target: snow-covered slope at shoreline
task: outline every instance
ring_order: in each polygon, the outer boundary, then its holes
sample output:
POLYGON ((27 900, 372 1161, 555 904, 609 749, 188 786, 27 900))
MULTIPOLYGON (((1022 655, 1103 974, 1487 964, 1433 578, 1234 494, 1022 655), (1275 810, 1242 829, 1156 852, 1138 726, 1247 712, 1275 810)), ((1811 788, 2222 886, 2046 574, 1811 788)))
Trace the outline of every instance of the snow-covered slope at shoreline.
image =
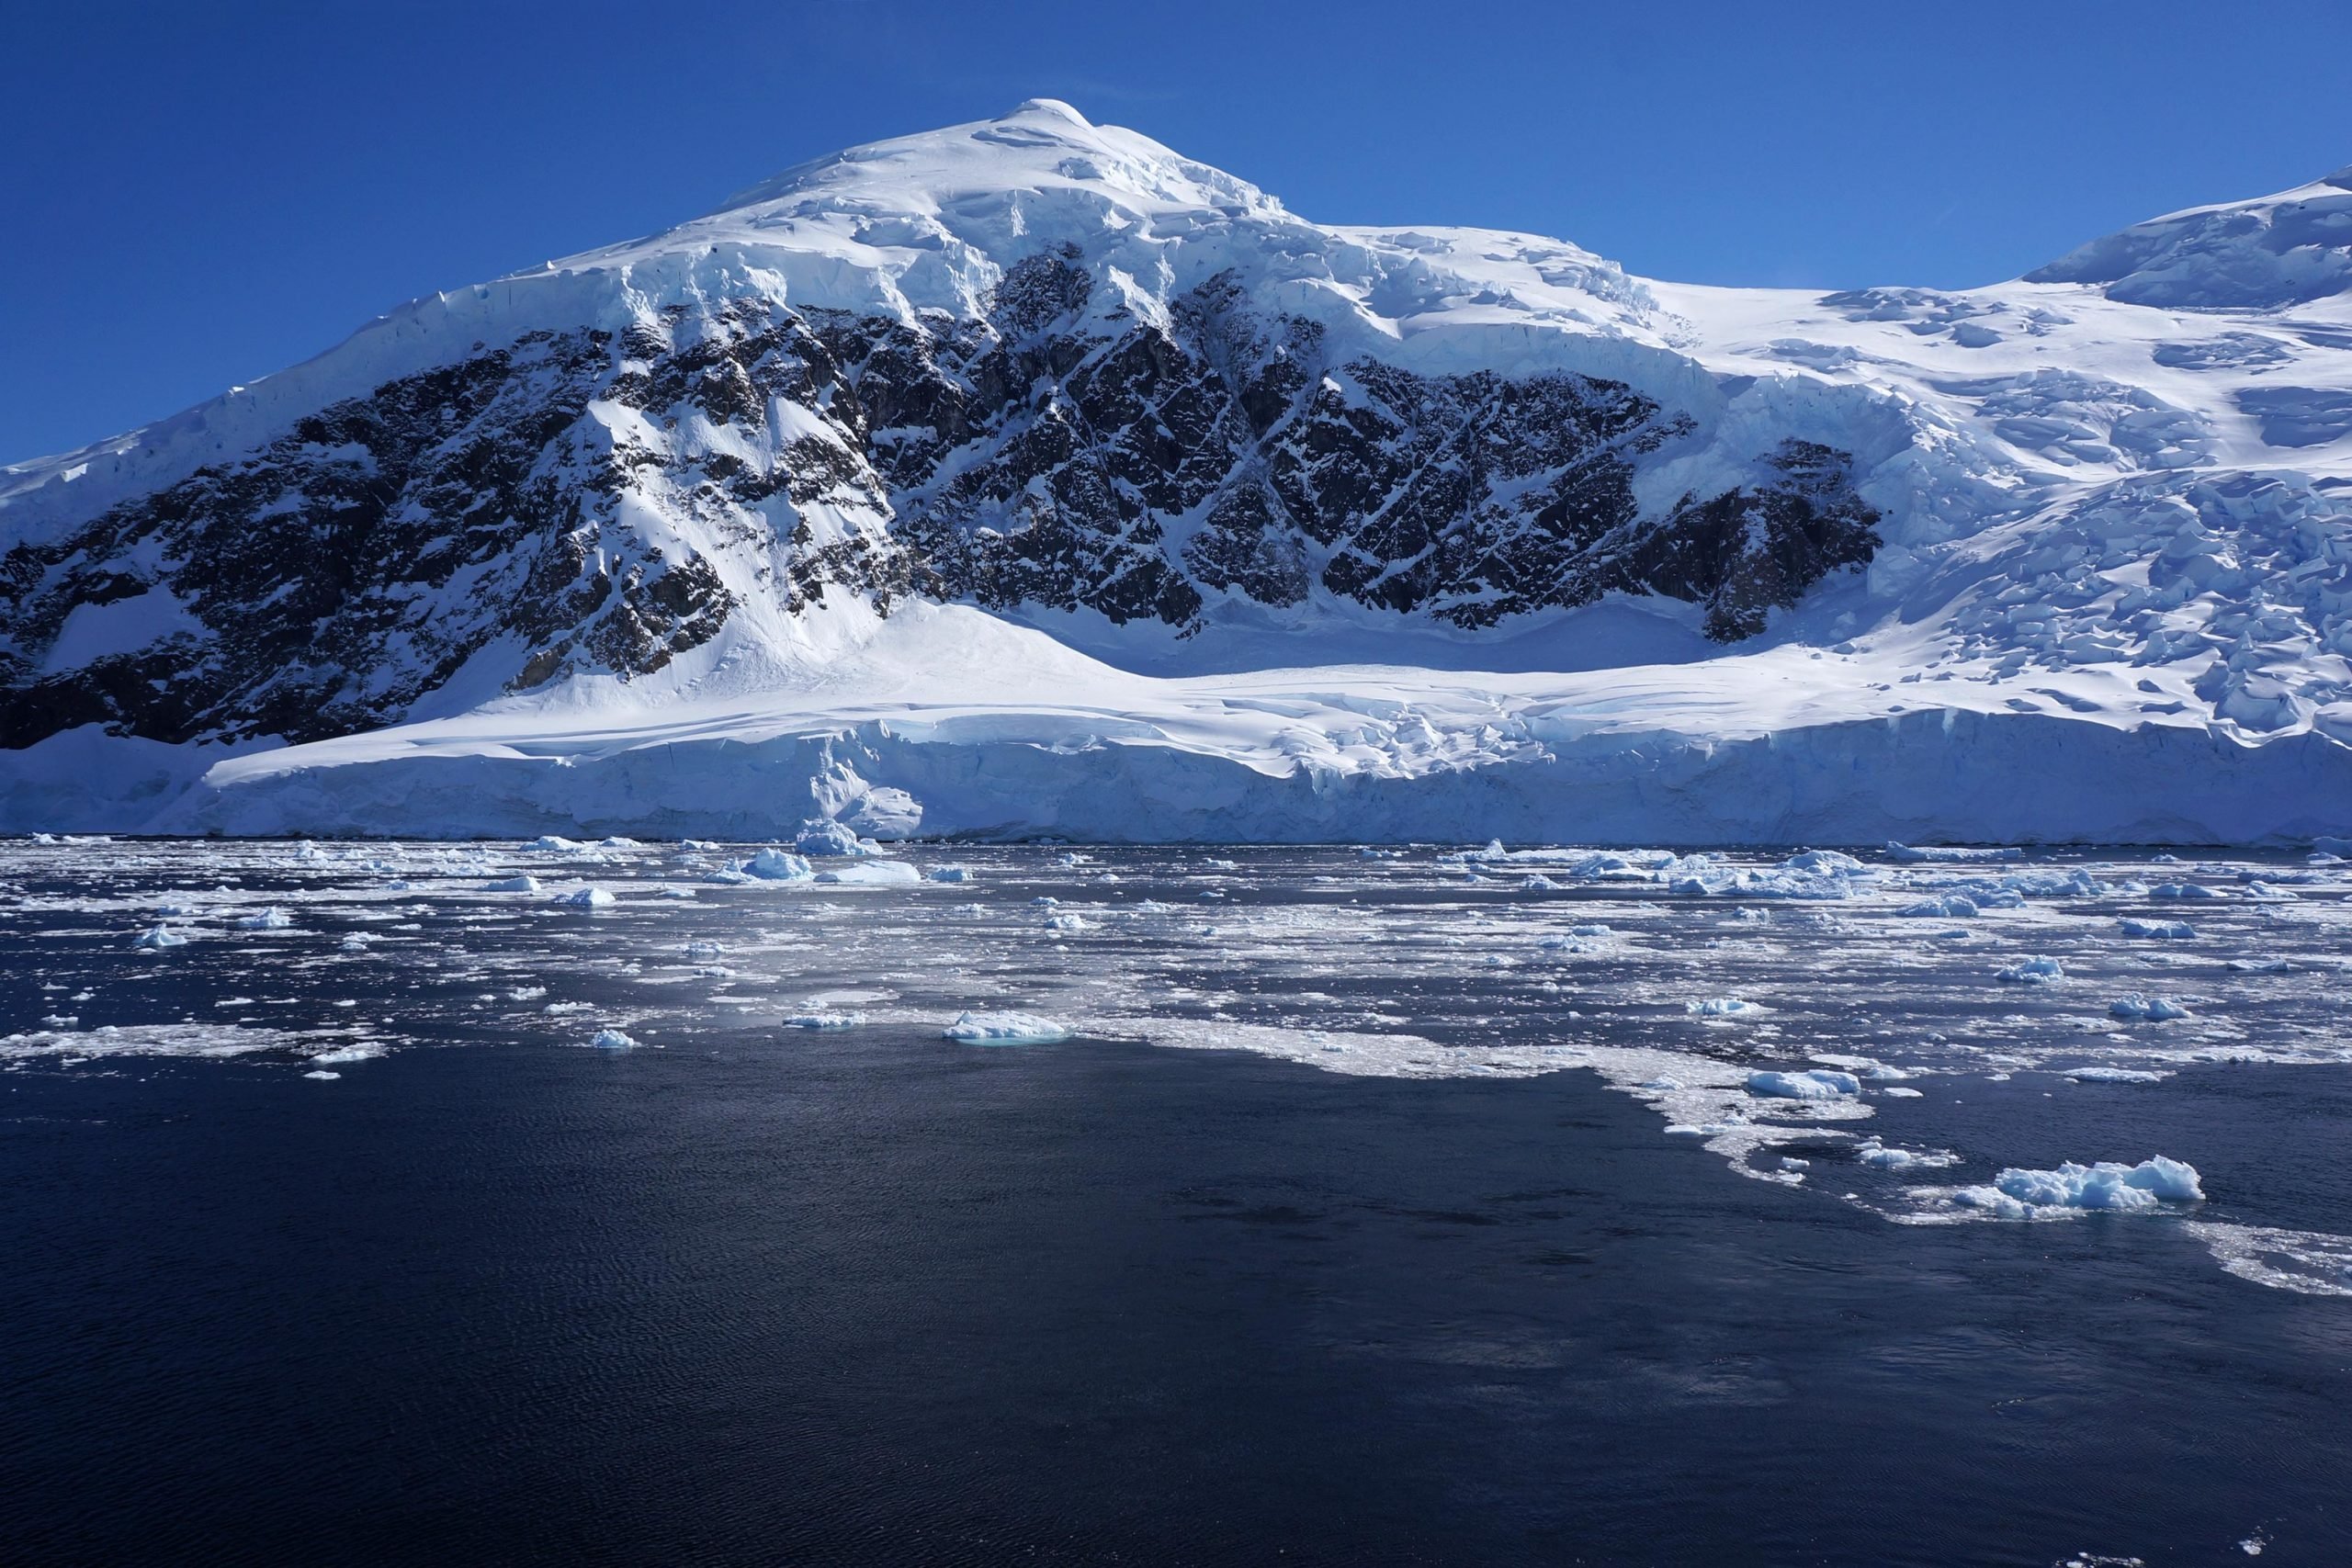
POLYGON ((1987 289, 1734 290, 1649 282, 1565 243, 1514 232, 1315 226, 1244 182, 1044 101, 1008 116, 803 164, 678 230, 406 306, 318 360, 119 441, 0 474, 1 826, 171 830, 755 832, 824 810, 887 832, 1049 832, 1108 838, 1565 838, 1744 842, 1905 837, 2246 841, 2352 829, 2352 176, 2152 221, 1987 289))

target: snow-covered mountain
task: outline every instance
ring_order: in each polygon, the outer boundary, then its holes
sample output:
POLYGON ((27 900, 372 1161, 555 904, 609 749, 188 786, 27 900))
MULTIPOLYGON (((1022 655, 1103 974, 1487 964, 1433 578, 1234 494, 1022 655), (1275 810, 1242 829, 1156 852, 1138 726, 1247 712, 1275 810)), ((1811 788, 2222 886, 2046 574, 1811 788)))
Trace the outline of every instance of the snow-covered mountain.
POLYGON ((2278 197, 2172 215, 2094 243, 2019 281, 1978 290, 1740 291, 1648 282, 1566 243, 1513 232, 1321 227, 1240 180, 1045 100, 998 119, 856 149, 790 171, 670 231, 405 306, 311 362, 130 435, 0 476, 0 823, 30 826, 470 832, 580 823, 618 830, 767 833, 820 812, 876 830, 1174 837, 1819 840, 1907 836, 2253 840, 2344 829, 2352 813, 2352 170, 2278 197))

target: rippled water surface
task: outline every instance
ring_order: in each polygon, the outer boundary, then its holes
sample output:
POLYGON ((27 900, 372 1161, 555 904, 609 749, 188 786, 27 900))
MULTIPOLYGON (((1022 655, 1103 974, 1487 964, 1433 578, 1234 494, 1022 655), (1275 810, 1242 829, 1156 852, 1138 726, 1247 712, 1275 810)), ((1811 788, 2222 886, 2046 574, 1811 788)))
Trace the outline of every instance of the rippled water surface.
POLYGON ((0 1561, 40 1562, 2065 1563, 2352 1561, 2352 868, 2324 856, 2019 855, 1992 858, 924 848, 748 875, 757 846, 78 843, 0 845, 0 1561), (2067 1164, 2156 1160, 2190 1168, 2200 1199, 2063 1177, 2067 1164), (1028 1020, 1008 1046, 942 1039, 963 1015, 1028 1020))

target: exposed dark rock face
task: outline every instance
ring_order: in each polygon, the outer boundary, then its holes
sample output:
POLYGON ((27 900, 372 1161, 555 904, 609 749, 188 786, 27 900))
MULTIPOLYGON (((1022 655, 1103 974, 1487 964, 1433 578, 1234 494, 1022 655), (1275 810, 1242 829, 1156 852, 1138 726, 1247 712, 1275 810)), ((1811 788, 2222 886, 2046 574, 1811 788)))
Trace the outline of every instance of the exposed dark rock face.
POLYGON ((1254 316, 1223 279, 1180 299, 1164 321, 1085 314, 1093 286, 1071 257, 1047 253, 1010 270, 985 321, 931 315, 913 322, 739 300, 641 321, 624 333, 539 334, 328 408, 267 446, 118 508, 50 546, 17 545, 0 561, 0 744, 17 747, 85 722, 175 742, 200 736, 313 739, 391 723, 460 672, 469 691, 526 687, 580 669, 643 675, 708 639, 754 594, 795 614, 829 588, 890 604, 909 595, 1073 609, 1193 629, 1220 596, 1295 606, 1319 595, 1472 628, 1624 590, 1702 603, 1713 637, 1745 637, 1829 570, 1870 558, 1876 515, 1852 493, 1845 454, 1796 442, 1759 457, 1755 482, 1645 515, 1633 483, 1642 463, 1690 434, 1691 421, 1619 383, 1568 375, 1424 377, 1366 359, 1332 364, 1312 322, 1254 316), (173 629, 150 641, 131 623, 153 615, 173 629), (115 604, 116 623, 69 625, 115 604))

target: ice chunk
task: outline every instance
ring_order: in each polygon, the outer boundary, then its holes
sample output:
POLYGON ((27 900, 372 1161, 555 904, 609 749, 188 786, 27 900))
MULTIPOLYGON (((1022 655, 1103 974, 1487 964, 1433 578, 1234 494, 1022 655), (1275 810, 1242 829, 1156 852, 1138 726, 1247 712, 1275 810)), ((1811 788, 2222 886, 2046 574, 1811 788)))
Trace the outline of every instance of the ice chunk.
POLYGON ((2155 920, 2126 918, 2121 920, 2122 934, 2132 937, 2181 940, 2192 939, 2196 934, 2192 927, 2183 921, 2155 920))
POLYGON ((2164 883, 2152 889, 2152 896, 2156 897, 2198 900, 2219 899, 2222 895, 2215 888, 2193 883, 2164 883))
POLYGON ((159 924, 141 934, 133 942, 134 948, 151 951, 163 951, 187 945, 187 938, 159 924))
POLYGON ((301 1075, 305 1079, 321 1080, 339 1080, 341 1074, 329 1070, 311 1070, 301 1075))
POLYGON ((616 901, 613 894, 602 888, 592 886, 584 886, 572 892, 555 896, 552 900, 556 905, 583 908, 601 908, 612 907, 616 901))
POLYGON ((1876 875, 1871 868, 1851 855, 1834 851, 1814 850, 1797 854, 1781 863, 1783 869, 1817 874, 1846 877, 1876 875))
POLYGON ((580 842, 554 835, 546 835, 519 847, 524 851, 531 852, 558 853, 575 852, 585 847, 580 842))
POLYGON ((249 930, 274 931, 291 929, 292 921, 282 910, 274 906, 238 919, 235 923, 240 928, 249 930))
POLYGON ((1712 998, 1685 1003, 1686 1011, 1694 1016, 1713 1018, 1721 1017, 1750 1016, 1770 1010, 1762 1006, 1736 998, 1712 998))
POLYGON ((608 1028, 600 1031, 588 1043, 594 1048, 610 1050, 626 1050, 638 1048, 639 1043, 621 1030, 608 1028))
POLYGON ((2090 1066, 2082 1067, 2059 1069, 2062 1075, 2073 1080, 2120 1084, 2144 1084, 2161 1082, 2168 1075, 2159 1072, 2109 1066, 2090 1066))
POLYGON ((2027 984, 2042 984, 2064 978, 2064 971, 2057 960, 2041 955, 2024 959, 1997 972, 1996 978, 2002 982, 2027 984))
POLYGON ((871 859, 849 864, 828 868, 816 874, 815 880, 820 885, 900 885, 920 883, 922 877, 915 867, 904 862, 871 859))
POLYGON ((876 852, 874 846, 862 840, 849 828, 836 821, 823 818, 812 818, 804 822, 795 838, 794 848, 803 855, 814 857, 859 856, 876 852))
POLYGON ((811 879, 813 874, 809 862, 800 855, 768 847, 742 863, 737 869, 749 877, 772 881, 796 881, 811 879))
POLYGON ((1747 1094, 1764 1098, 1814 1100, 1857 1096, 1861 1086, 1852 1074, 1825 1069, 1812 1069, 1801 1072, 1751 1071, 1744 1081, 1747 1094))
POLYGON ((1959 1156, 1947 1151, 1934 1150, 1923 1152, 1886 1145, 1874 1135, 1857 1148, 1857 1159, 1862 1164, 1887 1170, 1906 1170, 1939 1168, 1959 1163, 1959 1156))
POLYGON ((387 1053, 383 1046, 371 1043, 360 1043, 333 1049, 314 1054, 309 1059, 316 1065, 345 1065, 381 1058, 387 1053))
POLYGON ((1066 1024, 1042 1016, 1020 1012, 966 1012, 944 1031, 943 1038, 962 1043, 993 1045, 1051 1043, 1068 1040, 1072 1032, 1066 1024))
POLYGON ((865 1024, 867 1017, 864 1012, 849 1011, 845 1012, 816 1012, 796 1016, 786 1020, 786 1027, 798 1030, 831 1032, 852 1029, 865 1024))
POLYGON ((973 882, 976 878, 972 869, 960 865, 943 865, 932 868, 927 874, 930 881, 945 884, 961 884, 973 882))
POLYGON ((1920 901, 1903 908, 1896 912, 1903 917, 1940 919, 1976 918, 1980 913, 1980 908, 1975 901, 1962 895, 1951 895, 1920 901))
POLYGON ((2136 993, 2130 993, 2109 1004, 2109 1015, 2118 1019, 2165 1021, 2190 1016, 2189 1010, 2177 1002, 2162 997, 2148 997, 2136 993))
POLYGON ((1965 1189, 1954 1195, 1956 1201, 1988 1209, 2010 1218, 2032 1218, 2038 1210, 2143 1212, 2154 1211, 2162 1201, 2193 1202, 2204 1201, 2199 1172, 2188 1164, 2157 1155, 2134 1166, 2103 1161, 2088 1166, 2068 1161, 2051 1170, 2009 1168, 2000 1172, 1990 1191, 2023 1210, 2022 1213, 2009 1213, 2006 1205, 1981 1201, 1987 1189, 1965 1189))
POLYGON ((481 890, 485 892, 504 893, 535 894, 541 891, 540 885, 535 876, 525 874, 484 883, 481 890))

